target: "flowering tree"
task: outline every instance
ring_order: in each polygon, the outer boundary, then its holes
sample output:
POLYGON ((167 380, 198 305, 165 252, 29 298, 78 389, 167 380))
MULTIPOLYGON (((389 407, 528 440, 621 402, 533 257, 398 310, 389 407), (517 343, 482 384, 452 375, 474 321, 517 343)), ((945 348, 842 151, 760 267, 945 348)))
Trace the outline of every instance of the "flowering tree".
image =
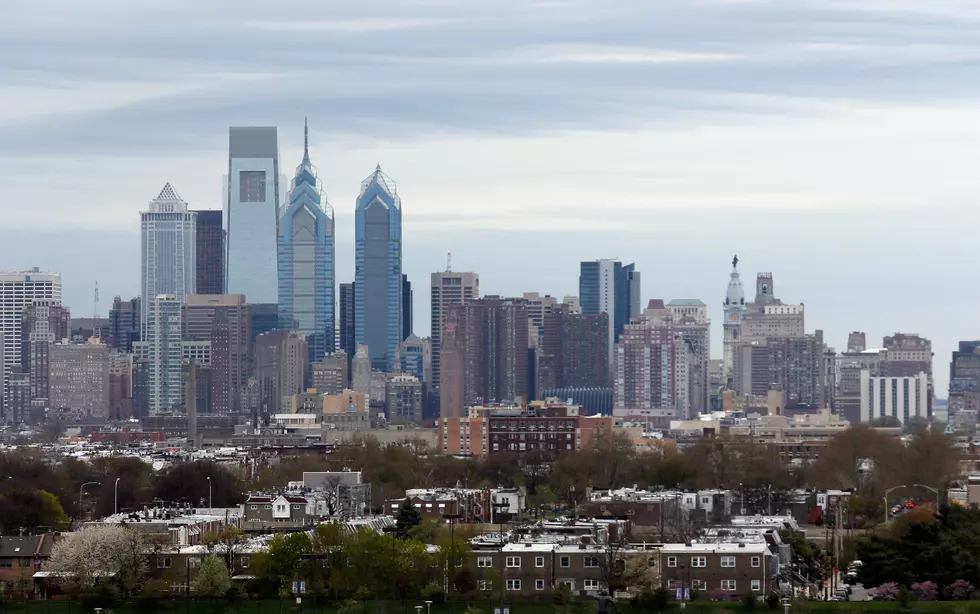
POLYGON ((204 559, 192 583, 192 589, 196 595, 207 597, 217 597, 224 596, 229 590, 231 583, 228 570, 223 559, 213 555, 208 555, 204 559))
POLYGON ((893 582, 889 582, 880 585, 869 590, 868 593, 875 601, 896 601, 899 594, 899 587, 897 583, 893 582))
POLYGON ((975 587, 969 582, 962 579, 958 579, 950 585, 946 587, 946 595, 949 600, 970 600, 975 592, 975 587))
POLYGON ((918 601, 936 601, 938 597, 938 588, 935 582, 928 581, 912 584, 911 588, 914 598, 918 601))
POLYGON ((111 579, 127 594, 133 594, 139 589, 148 572, 152 548, 141 531, 127 528, 121 525, 102 524, 90 526, 66 535, 52 547, 51 557, 46 569, 66 573, 70 577, 69 586, 83 592, 92 589, 97 582, 111 579))

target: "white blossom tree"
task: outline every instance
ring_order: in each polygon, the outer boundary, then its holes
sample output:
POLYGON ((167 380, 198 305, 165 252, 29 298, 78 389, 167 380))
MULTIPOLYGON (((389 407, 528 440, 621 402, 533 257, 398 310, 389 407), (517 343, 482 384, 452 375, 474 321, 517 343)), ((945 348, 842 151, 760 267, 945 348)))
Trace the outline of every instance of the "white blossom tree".
POLYGON ((224 597, 231 585, 229 573, 224 561, 215 555, 208 555, 204 559, 192 582, 192 589, 195 595, 206 597, 224 597))
POLYGON ((66 574, 70 583, 81 592, 89 590, 101 581, 113 581, 125 592, 131 594, 137 590, 148 573, 152 547, 143 532, 119 525, 104 524, 85 527, 79 531, 67 534, 52 547, 51 557, 46 569, 66 574))

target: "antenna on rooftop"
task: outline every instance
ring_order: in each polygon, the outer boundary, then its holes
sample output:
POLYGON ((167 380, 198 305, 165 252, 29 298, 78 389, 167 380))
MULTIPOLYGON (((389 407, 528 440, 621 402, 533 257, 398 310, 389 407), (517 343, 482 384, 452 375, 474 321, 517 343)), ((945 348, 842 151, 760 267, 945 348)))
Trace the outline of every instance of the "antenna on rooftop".
POLYGON ((99 305, 99 293, 98 280, 95 281, 94 296, 93 325, 93 337, 97 338, 101 338, 101 331, 98 325, 99 305))
POLYGON ((447 273, 452 272, 451 261, 451 251, 447 251, 447 264, 446 271, 447 273))

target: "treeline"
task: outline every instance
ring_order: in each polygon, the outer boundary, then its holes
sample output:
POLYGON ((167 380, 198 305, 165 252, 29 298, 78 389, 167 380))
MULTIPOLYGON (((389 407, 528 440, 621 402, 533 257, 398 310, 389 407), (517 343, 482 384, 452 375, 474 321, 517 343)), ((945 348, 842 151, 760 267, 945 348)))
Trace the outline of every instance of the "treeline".
POLYGON ((41 458, 34 450, 28 449, 0 455, 0 534, 32 533, 41 530, 65 530, 70 520, 97 518, 114 513, 118 492, 118 510, 123 511, 140 510, 145 506, 185 502, 195 507, 208 505, 210 477, 211 498, 215 507, 235 505, 242 502, 247 487, 237 475, 223 466, 207 461, 177 464, 155 473, 150 465, 135 457, 96 458, 89 462, 68 458, 53 462, 41 458))

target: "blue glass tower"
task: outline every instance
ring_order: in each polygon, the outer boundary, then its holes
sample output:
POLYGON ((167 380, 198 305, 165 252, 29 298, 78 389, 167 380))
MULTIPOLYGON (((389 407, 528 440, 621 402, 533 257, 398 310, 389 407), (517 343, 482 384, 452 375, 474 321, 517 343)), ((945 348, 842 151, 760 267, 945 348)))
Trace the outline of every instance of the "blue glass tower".
POLYGON ((402 309, 402 245, 401 204, 394 181, 383 174, 379 165, 373 173, 361 183, 360 194, 356 201, 355 218, 355 282, 354 287, 355 343, 367 345, 372 368, 389 372, 395 369, 395 358, 399 343, 403 340, 402 309))
POLYGON ((298 331, 306 335, 310 352, 310 364, 321 360, 326 353, 334 351, 335 230, 333 209, 327 202, 308 152, 308 129, 304 125, 304 155, 293 179, 286 203, 280 210, 278 248, 278 285, 279 325, 281 329, 298 331))

